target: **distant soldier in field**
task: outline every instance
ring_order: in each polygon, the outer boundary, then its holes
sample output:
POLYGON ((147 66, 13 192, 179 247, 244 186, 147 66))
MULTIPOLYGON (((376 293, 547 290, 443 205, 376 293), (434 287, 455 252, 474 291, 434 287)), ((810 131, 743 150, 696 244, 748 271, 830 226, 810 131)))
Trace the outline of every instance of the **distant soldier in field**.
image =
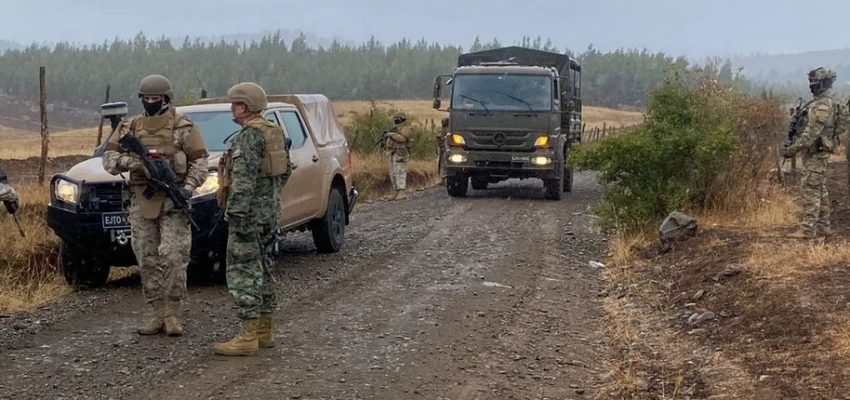
POLYGON ((7 176, 4 170, 0 169, 0 201, 2 201, 7 211, 11 214, 15 214, 19 208, 19 202, 17 193, 13 187, 8 183, 7 176))
POLYGON ((128 171, 131 196, 129 212, 133 250, 139 265, 145 301, 152 306, 152 314, 147 323, 138 329, 140 335, 154 335, 164 331, 168 336, 180 336, 184 332, 180 319, 180 303, 186 296, 186 270, 190 259, 191 233, 189 221, 175 206, 163 191, 157 191, 150 199, 142 195, 149 184, 146 170, 139 156, 124 149, 119 143, 119 139, 125 135, 133 135, 148 149, 149 158, 165 159, 176 175, 178 184, 182 185, 182 193, 188 199, 196 188, 203 184, 208 174, 207 150, 199 129, 186 117, 177 113, 171 104, 174 95, 169 80, 162 75, 150 75, 141 80, 138 94, 144 108, 144 113, 124 123, 105 145, 103 164, 105 170, 114 175, 128 171))
POLYGON ((245 356, 255 354, 259 348, 274 347, 273 316, 277 307, 275 281, 268 268, 271 261, 269 255, 280 217, 281 191, 291 173, 288 150, 286 149, 283 129, 263 118, 263 112, 267 105, 267 97, 264 89, 255 83, 245 82, 234 86, 227 92, 226 101, 232 103, 231 108, 235 120, 242 128, 233 138, 227 151, 220 161, 221 186, 218 193, 219 207, 225 211, 229 226, 227 247, 226 274, 228 288, 235 300, 242 326, 241 332, 227 342, 214 344, 214 353, 230 356, 245 356))
POLYGON ((829 196, 826 185, 826 174, 829 156, 835 149, 835 138, 846 131, 844 114, 831 89, 837 75, 832 70, 821 67, 808 72, 809 86, 814 98, 804 106, 803 118, 800 122, 801 129, 798 138, 784 150, 785 157, 794 157, 799 152, 803 151, 803 163, 804 175, 802 183, 802 196, 804 216, 800 229, 792 235, 801 238, 810 238, 820 235, 831 235, 829 196))
POLYGON ((393 116, 393 120, 394 126, 388 136, 386 146, 386 151, 389 156, 389 172, 393 193, 390 200, 403 199, 407 198, 406 191, 406 183, 408 163, 410 158, 410 151, 413 142, 411 135, 410 128, 407 123, 407 118, 405 112, 396 112, 393 116))
POLYGON ((441 128, 439 133, 436 138, 437 153, 438 159, 438 172, 441 179, 442 184, 445 184, 446 171, 445 170, 445 162, 443 161, 443 157, 445 150, 445 141, 448 134, 449 118, 444 116, 441 121, 441 128))

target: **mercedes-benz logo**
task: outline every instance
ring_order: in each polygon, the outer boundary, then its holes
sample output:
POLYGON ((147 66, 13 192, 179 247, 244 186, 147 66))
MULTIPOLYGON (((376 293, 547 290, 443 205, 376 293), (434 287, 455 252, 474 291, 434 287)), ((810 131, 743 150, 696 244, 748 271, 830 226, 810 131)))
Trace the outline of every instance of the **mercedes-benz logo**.
POLYGON ((506 138, 504 133, 496 133, 493 138, 493 142, 498 145, 500 145, 504 144, 506 138))

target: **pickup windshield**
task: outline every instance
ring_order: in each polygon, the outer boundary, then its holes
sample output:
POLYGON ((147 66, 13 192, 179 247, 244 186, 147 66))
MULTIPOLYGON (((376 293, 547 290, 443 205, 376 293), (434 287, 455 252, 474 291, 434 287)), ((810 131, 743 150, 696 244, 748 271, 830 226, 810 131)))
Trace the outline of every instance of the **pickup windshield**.
POLYGON ((550 111, 552 106, 552 77, 540 75, 483 74, 479 75, 458 75, 454 77, 452 100, 452 110, 489 112, 494 111, 516 111, 520 112, 539 111, 550 111))
POLYGON ((187 113, 186 115, 200 130, 204 138, 205 143, 209 151, 223 151, 227 149, 227 145, 224 144, 224 140, 233 133, 241 129, 239 125, 232 121, 233 116, 230 111, 216 111, 214 112, 199 112, 187 113))

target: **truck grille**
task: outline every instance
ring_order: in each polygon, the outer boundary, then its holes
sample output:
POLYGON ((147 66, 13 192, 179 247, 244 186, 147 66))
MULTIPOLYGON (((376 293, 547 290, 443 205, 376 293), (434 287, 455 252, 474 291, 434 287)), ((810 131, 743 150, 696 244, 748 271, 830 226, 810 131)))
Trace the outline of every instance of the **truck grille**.
POLYGON ((81 206, 85 211, 92 212, 116 212, 124 210, 122 191, 123 189, 123 182, 116 182, 114 183, 90 184, 86 184, 83 191, 84 196, 81 202, 81 206))
POLYGON ((522 150, 532 151, 535 138, 531 133, 520 131, 477 131, 470 134, 469 148, 478 149, 511 151, 522 150))

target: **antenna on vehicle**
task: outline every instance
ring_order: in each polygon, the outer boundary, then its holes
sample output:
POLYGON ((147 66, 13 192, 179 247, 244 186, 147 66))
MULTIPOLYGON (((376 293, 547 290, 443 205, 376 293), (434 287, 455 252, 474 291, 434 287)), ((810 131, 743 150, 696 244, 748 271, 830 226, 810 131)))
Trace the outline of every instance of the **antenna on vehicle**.
POLYGON ((197 72, 196 70, 195 74, 196 78, 201 89, 200 99, 206 99, 208 95, 208 93, 204 86, 205 86, 201 80, 197 72))

